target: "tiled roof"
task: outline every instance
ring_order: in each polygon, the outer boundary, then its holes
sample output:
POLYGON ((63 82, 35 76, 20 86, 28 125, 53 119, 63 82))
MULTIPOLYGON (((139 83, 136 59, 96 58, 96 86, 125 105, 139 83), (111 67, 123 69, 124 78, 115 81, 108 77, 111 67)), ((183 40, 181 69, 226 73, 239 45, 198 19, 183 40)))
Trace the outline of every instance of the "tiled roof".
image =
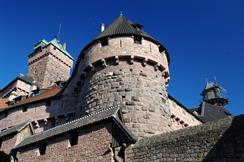
POLYGON ((31 77, 23 75, 19 75, 18 77, 17 75, 17 79, 19 79, 29 84, 32 84, 33 80, 34 81, 31 77))
POLYGON ((46 90, 39 95, 28 98, 25 99, 20 101, 13 105, 11 105, 8 107, 1 109, 0 112, 7 109, 23 105, 30 103, 36 102, 42 100, 52 97, 53 97, 61 91, 61 87, 57 86, 55 86, 51 87, 52 88, 46 90))
POLYGON ((17 149, 21 147, 35 143, 39 141, 53 137, 72 130, 86 126, 94 123, 108 119, 114 119, 115 123, 119 125, 120 127, 130 139, 130 140, 135 142, 136 139, 121 122, 116 116, 116 115, 119 110, 119 106, 114 106, 109 108, 98 111, 83 117, 67 123, 63 124, 42 132, 26 138, 22 142, 17 145, 16 145, 14 149, 17 149))
POLYGON ((127 19, 127 18, 123 16, 119 16, 116 20, 112 21, 114 22, 106 28, 105 29, 96 39, 105 38, 103 37, 108 37, 128 35, 133 35, 140 36, 151 39, 156 41, 155 39, 148 34, 142 30, 136 28, 136 24, 135 24, 127 19))
POLYGON ((10 127, 8 128, 7 129, 0 132, 0 137, 3 137, 13 133, 17 132, 23 128, 30 123, 28 122, 30 121, 26 122, 10 127))
POLYGON ((225 118, 233 115, 227 110, 226 109, 225 107, 221 106, 216 106, 206 102, 203 102, 199 107, 198 109, 192 109, 192 111, 197 111, 199 115, 198 117, 205 122, 213 121, 225 118))
POLYGON ((1 93, 3 91, 10 86, 18 80, 21 80, 25 82, 26 83, 31 85, 33 81, 33 79, 31 77, 20 74, 21 75, 18 75, 15 79, 8 83, 5 87, 0 90, 1 93))
POLYGON ((2 98, 0 98, 0 110, 2 108, 6 108, 8 106, 6 102, 7 102, 7 100, 2 98))
POLYGON ((120 16, 112 22, 112 24, 107 27, 103 32, 98 35, 94 41, 96 41, 103 38, 108 37, 126 36, 140 36, 153 42, 163 47, 163 48, 166 52, 166 53, 168 60, 170 59, 167 51, 161 43, 151 36, 145 32, 141 29, 142 25, 136 24, 129 20, 124 16, 120 16))

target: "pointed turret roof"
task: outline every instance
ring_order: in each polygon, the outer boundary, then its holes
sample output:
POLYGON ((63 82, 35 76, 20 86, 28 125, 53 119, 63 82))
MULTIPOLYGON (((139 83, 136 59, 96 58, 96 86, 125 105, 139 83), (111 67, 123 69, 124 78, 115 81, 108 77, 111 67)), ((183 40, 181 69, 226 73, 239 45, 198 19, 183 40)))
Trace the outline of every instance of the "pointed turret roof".
POLYGON ((159 44, 155 39, 141 29, 142 25, 136 24, 129 20, 124 16, 120 15, 117 19, 114 20, 112 24, 107 27, 96 39, 98 39, 106 37, 126 36, 128 35, 141 36, 148 39, 155 41, 159 44))
POLYGON ((89 46, 95 42, 105 38, 109 38, 125 36, 137 36, 142 37, 147 40, 154 42, 154 43, 159 45, 163 50, 165 50, 168 61, 169 62, 170 62, 170 58, 168 53, 165 47, 158 41, 140 28, 142 28, 142 25, 134 23, 126 18, 125 16, 120 15, 119 17, 112 22, 112 24, 105 28, 105 30, 99 34, 96 38, 83 49, 83 51, 89 47, 89 46))

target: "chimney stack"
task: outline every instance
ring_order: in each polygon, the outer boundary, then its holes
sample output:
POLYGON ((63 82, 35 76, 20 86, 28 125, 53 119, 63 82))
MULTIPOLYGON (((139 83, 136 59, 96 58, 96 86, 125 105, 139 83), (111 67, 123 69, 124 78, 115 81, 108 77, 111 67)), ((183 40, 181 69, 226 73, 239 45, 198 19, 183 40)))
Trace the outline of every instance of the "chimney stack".
POLYGON ((101 25, 101 31, 102 33, 105 29, 105 24, 103 22, 101 25))
POLYGON ((67 44, 65 42, 63 45, 64 50, 66 50, 67 46, 67 44))

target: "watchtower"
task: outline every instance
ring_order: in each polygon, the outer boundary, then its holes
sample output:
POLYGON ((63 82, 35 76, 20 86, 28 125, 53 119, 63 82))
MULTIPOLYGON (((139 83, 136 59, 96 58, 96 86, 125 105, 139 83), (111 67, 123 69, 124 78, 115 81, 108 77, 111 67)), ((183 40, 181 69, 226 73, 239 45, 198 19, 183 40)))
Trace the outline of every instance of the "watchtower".
POLYGON ((163 45, 144 31, 142 25, 131 22, 125 17, 120 15, 113 23, 107 27, 103 24, 101 28, 101 33, 90 43, 83 49, 77 62, 73 75, 77 76, 70 81, 69 85, 64 93, 70 91, 73 85, 77 85, 73 89, 79 99, 81 110, 81 114, 88 114, 100 109, 115 105, 121 105, 121 112, 123 120, 128 128, 139 137, 144 137, 172 130, 171 126, 170 111, 167 103, 168 95, 166 87, 169 81, 169 54, 163 45))
POLYGON ((42 40, 39 42, 34 46, 34 50, 28 57, 28 64, 29 66, 28 70, 28 74, 31 78, 35 80, 38 87, 41 88, 46 88, 52 86, 55 82, 60 81, 67 81, 70 75, 70 69, 72 68, 73 60, 74 60, 71 55, 67 52, 66 48, 66 44, 62 45, 58 39, 56 38, 55 38, 49 42, 45 41, 47 40, 42 40))

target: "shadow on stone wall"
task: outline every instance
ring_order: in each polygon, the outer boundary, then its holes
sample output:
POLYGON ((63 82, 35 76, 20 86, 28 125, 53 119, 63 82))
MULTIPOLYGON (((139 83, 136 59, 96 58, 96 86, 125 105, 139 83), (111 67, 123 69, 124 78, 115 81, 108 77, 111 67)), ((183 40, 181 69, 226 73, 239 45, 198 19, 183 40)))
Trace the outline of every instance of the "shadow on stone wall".
POLYGON ((10 156, 4 152, 2 151, 0 151, 0 162, 10 162, 10 156))
POLYGON ((222 135, 213 147, 207 154, 205 158, 201 161, 204 162, 211 162, 215 161, 220 162, 244 162, 244 115, 239 115, 241 116, 234 117, 234 118, 231 125, 222 135))

